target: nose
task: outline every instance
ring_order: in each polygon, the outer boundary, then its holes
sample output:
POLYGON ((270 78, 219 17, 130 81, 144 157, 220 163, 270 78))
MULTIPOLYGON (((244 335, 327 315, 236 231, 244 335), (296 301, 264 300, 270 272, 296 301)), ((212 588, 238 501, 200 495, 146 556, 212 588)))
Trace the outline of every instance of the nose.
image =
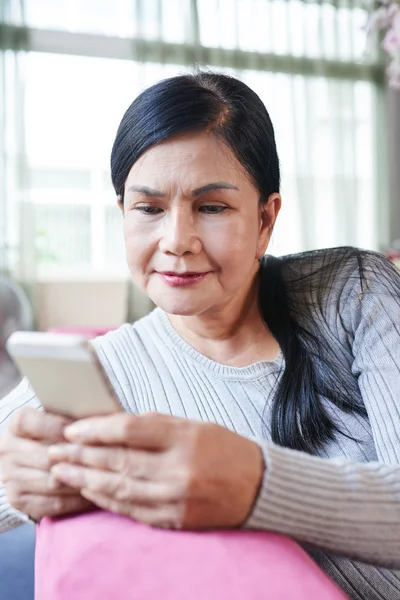
POLYGON ((197 231, 194 217, 191 210, 187 207, 177 207, 176 209, 169 211, 168 217, 164 221, 164 225, 163 234, 159 243, 159 247, 162 252, 179 256, 189 253, 196 254, 200 252, 202 244, 197 231))

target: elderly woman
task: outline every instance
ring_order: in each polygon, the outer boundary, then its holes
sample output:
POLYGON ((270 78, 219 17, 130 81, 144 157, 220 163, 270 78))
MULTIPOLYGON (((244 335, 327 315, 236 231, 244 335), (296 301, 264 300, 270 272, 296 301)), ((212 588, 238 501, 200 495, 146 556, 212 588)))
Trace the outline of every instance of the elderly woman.
MULTIPOLYGON (((119 533, 138 522, 164 529, 200 530, 245 529, 280 533, 302 543, 314 560, 354 600, 398 599, 400 590, 400 540, 400 278, 394 267, 378 254, 350 248, 320 250, 277 259, 265 254, 281 207, 279 163, 271 120, 258 95, 234 78, 207 72, 168 79, 144 91, 128 108, 118 130, 111 156, 112 179, 124 220, 127 259, 134 280, 158 307, 148 316, 94 341, 95 349, 126 412, 117 415, 88 418, 68 426, 64 418, 36 411, 40 403, 24 381, 9 399, 10 413, 25 405, 4 427, 1 444, 1 462, 5 490, 10 504, 35 520, 83 511, 93 504, 123 526, 119 533)), ((83 523, 90 514, 59 521, 44 519, 43 542, 51 543, 51 527, 83 523)), ((0 516, 8 527, 22 518, 21 514, 3 504, 0 516)), ((163 532, 180 539, 187 534, 163 532)))

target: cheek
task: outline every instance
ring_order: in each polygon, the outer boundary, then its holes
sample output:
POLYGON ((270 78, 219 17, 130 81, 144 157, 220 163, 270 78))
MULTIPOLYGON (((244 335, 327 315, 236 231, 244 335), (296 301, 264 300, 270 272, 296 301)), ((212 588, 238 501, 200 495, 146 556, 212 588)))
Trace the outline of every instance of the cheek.
POLYGON ((202 238, 205 250, 209 255, 214 257, 218 261, 220 260, 233 268, 241 269, 248 263, 253 263, 257 249, 259 225, 256 219, 249 220, 241 216, 236 216, 236 218, 223 220, 223 219, 212 227, 204 228, 202 238))
POLYGON ((154 230, 132 221, 127 218, 124 224, 124 233, 127 261, 132 274, 140 276, 145 271, 146 267, 154 253, 157 243, 154 230))

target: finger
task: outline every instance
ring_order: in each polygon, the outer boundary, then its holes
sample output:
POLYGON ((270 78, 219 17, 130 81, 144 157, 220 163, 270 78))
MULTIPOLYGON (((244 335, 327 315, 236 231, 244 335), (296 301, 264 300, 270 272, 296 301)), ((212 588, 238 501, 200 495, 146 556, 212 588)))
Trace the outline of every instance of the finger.
POLYGON ((13 434, 19 437, 24 437, 39 440, 46 440, 56 442, 64 440, 64 428, 71 423, 71 420, 61 416, 40 412, 34 409, 28 407, 19 410, 11 421, 10 427, 13 434))
POLYGON ((18 496, 27 493, 53 496, 56 495, 76 495, 76 489, 70 487, 50 473, 35 469, 23 468, 16 468, 12 474, 12 479, 9 478, 7 473, 3 473, 3 481, 6 486, 7 497, 14 499, 18 496))
POLYGON ((56 496, 52 497, 35 494, 25 494, 19 501, 18 505, 13 505, 14 507, 28 515, 35 520, 39 520, 44 516, 52 517, 77 513, 87 511, 94 507, 90 500, 79 495, 71 496, 56 496))
POLYGON ((101 495, 110 497, 119 502, 129 502, 154 505, 162 503, 169 503, 175 500, 178 493, 174 487, 162 482, 157 482, 132 479, 123 474, 119 474, 93 469, 78 466, 65 463, 61 463, 56 465, 51 469, 51 473, 58 479, 67 485, 72 487, 80 491, 84 489, 101 495))
POLYGON ((110 497, 99 494, 86 489, 82 489, 81 494, 98 507, 104 510, 129 517, 136 520, 154 527, 169 529, 181 529, 183 522, 183 510, 173 505, 155 506, 143 506, 139 504, 120 502, 110 497))
POLYGON ((51 465, 48 453, 47 445, 25 438, 18 438, 10 436, 7 446, 7 452, 2 453, 4 456, 2 460, 3 465, 7 464, 12 465, 36 468, 42 470, 49 470, 51 465))
POLYGON ((75 444, 61 444, 57 445, 49 446, 48 453, 52 464, 63 462, 70 462, 106 471, 126 474, 133 478, 140 479, 153 479, 160 470, 161 466, 160 455, 157 453, 129 449, 122 447, 107 447, 87 446, 75 444))
POLYGON ((140 415, 134 415, 123 413, 118 413, 113 415, 89 418, 77 421, 65 429, 65 436, 69 441, 78 443, 106 445, 126 445, 139 449, 160 450, 169 448, 176 436, 177 428, 187 424, 188 428, 191 421, 157 413, 147 413, 140 415))

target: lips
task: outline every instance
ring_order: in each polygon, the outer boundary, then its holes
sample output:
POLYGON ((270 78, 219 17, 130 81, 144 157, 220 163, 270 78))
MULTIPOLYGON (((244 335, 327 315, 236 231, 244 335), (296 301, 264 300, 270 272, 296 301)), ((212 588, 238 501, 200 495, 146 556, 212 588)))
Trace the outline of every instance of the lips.
POLYGON ((183 272, 181 273, 177 272, 173 272, 167 271, 169 272, 160 272, 161 276, 162 275, 177 277, 193 277, 203 275, 207 273, 203 272, 183 272))
POLYGON ((159 272, 159 275, 165 284, 175 287, 189 285, 193 285, 200 282, 207 276, 208 272, 191 272, 187 271, 182 273, 172 272, 159 272))

